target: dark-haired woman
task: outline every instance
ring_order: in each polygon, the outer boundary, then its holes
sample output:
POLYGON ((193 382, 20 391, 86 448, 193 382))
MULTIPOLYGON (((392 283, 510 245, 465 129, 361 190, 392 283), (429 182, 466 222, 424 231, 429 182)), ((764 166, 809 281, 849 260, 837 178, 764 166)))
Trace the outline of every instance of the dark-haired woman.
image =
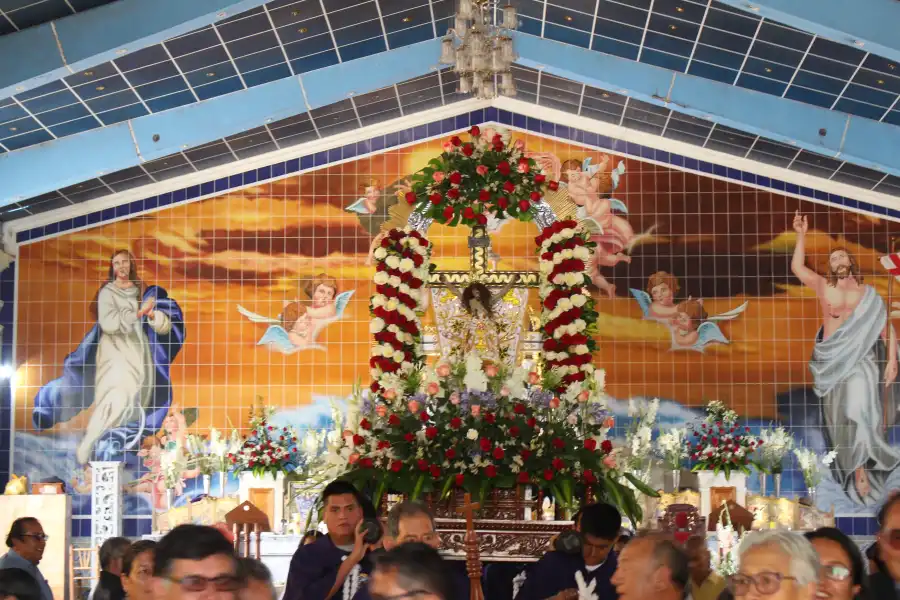
POLYGON ((805 534, 812 544, 819 557, 821 568, 818 584, 817 598, 827 598, 831 600, 868 600, 868 584, 863 557, 859 547, 848 537, 838 529, 826 527, 805 534))

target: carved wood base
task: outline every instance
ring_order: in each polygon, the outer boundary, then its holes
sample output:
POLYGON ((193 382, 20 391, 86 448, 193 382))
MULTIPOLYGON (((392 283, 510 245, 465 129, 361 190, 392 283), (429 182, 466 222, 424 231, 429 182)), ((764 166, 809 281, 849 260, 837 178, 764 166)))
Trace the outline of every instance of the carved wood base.
MULTIPOLYGON (((573 521, 542 521, 490 520, 484 519, 474 521, 479 543, 480 557, 483 562, 536 562, 548 550, 551 538, 556 535, 573 527, 573 521)), ((465 560, 466 555, 465 542, 465 533, 466 523, 464 519, 456 519, 436 518, 436 525, 442 541, 442 553, 446 558, 456 560, 465 560)))

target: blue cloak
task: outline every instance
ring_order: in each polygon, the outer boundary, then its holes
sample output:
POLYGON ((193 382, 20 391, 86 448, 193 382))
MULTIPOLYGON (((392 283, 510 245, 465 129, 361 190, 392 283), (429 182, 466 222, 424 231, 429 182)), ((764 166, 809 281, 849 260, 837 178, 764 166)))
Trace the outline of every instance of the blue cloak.
MULTIPOLYGON (((63 375, 42 387, 35 398, 32 418, 35 429, 41 431, 71 419, 92 405, 94 398, 94 384, 98 343, 102 334, 99 324, 95 324, 75 351, 65 358, 63 368, 63 375)), ((182 311, 177 302, 169 298, 166 291, 158 286, 150 286, 144 291, 142 301, 152 298, 156 299, 155 310, 161 311, 168 316, 171 322, 171 331, 165 335, 159 334, 152 329, 144 316, 142 320, 143 329, 149 344, 152 361, 155 367, 155 381, 151 405, 145 409, 144 434, 152 434, 160 429, 172 403, 172 384, 170 374, 171 365, 184 343, 185 329, 182 311)), ((141 433, 139 422, 135 421, 124 426, 109 430, 98 441, 94 449, 95 460, 121 460, 127 445, 135 450, 135 436, 141 433)))

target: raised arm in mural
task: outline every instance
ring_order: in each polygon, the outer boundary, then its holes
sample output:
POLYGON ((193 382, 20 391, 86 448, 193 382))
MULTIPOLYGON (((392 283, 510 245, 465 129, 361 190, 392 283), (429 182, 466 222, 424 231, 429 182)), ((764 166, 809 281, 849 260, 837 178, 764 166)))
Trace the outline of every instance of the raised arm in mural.
POLYGON ((860 504, 871 504, 883 496, 885 483, 890 472, 900 464, 900 450, 887 443, 882 426, 883 393, 897 377, 897 343, 895 331, 889 323, 884 302, 872 286, 863 284, 863 276, 852 254, 846 248, 833 248, 829 255, 827 276, 821 276, 805 264, 805 242, 809 226, 807 218, 797 211, 793 220, 796 242, 791 264, 792 271, 803 284, 815 292, 823 313, 823 323, 816 337, 809 366, 813 377, 815 394, 821 399, 826 433, 830 447, 838 452, 832 466, 832 474, 851 499, 860 504))
POLYGON ((107 282, 99 289, 91 305, 91 313, 96 322, 77 349, 65 359, 62 376, 41 388, 35 399, 32 418, 35 429, 43 430, 71 419, 90 406, 92 410, 84 434, 76 450, 76 460, 82 465, 93 458, 100 460, 120 460, 124 450, 137 449, 143 436, 158 431, 168 413, 172 398, 170 366, 183 345, 185 330, 181 309, 160 286, 145 287, 138 275, 136 261, 129 249, 115 251, 111 258, 107 282))

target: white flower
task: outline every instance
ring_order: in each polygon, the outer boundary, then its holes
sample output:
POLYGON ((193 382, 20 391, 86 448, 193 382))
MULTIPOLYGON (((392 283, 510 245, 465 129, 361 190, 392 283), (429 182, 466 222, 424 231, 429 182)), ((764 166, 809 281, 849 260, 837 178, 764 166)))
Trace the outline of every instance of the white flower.
POLYGON ((467 438, 472 441, 473 441, 478 439, 479 435, 478 431, 475 429, 469 429, 467 433, 467 438))
POLYGON ((393 255, 388 257, 387 257, 385 261, 388 267, 392 269, 397 269, 400 265, 400 261, 399 257, 393 255))
POLYGON ((474 352, 469 354, 466 360, 466 374, 464 380, 464 385, 467 389, 477 391, 487 391, 488 379, 481 367, 482 361, 478 354, 474 352))
POLYGON ((386 272, 380 271, 375 274, 373 279, 376 285, 383 285, 388 282, 389 276, 386 272))
POLYGON ((370 323, 370 332, 374 334, 382 331, 385 325, 384 321, 380 318, 374 317, 370 323))
POLYGON ((403 272, 408 272, 412 270, 415 266, 412 260, 408 258, 405 258, 400 261, 399 265, 399 269, 403 272))
POLYGON ((380 247, 375 250, 374 254, 374 258, 379 260, 383 260, 387 255, 387 251, 384 247, 380 247))
POLYGON ((578 294, 571 297, 571 301, 572 305, 578 308, 584 306, 588 299, 582 294, 578 294))

